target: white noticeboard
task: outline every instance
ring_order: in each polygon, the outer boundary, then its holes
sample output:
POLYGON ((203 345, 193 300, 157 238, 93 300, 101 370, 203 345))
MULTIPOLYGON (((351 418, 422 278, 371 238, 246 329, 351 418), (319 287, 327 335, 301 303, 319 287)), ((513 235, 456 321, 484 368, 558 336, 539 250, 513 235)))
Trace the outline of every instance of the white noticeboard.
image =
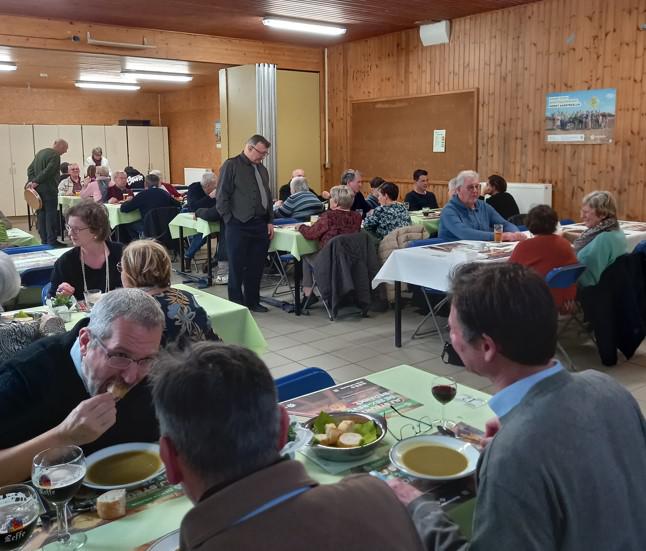
POLYGON ((438 130, 436 129, 433 133, 433 152, 445 152, 446 138, 446 130, 442 129, 438 130))
POLYGON ((184 168, 184 185, 188 186, 192 183, 197 181, 201 181, 201 176, 206 172, 208 172, 212 169, 206 168, 184 168))

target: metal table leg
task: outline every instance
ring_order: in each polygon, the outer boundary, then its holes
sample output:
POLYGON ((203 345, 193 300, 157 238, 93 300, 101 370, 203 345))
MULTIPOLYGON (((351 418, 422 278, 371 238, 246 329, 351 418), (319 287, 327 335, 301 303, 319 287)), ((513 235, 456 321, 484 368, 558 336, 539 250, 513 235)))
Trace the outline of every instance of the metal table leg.
POLYGON ((179 244, 180 266, 180 272, 184 272, 186 267, 185 265, 184 248, 184 244, 183 237, 184 239, 183 231, 183 227, 179 225, 179 244))
POLYGON ((210 288, 213 284, 213 272, 211 259, 212 253, 211 235, 206 236, 207 242, 207 282, 207 283, 210 288))
POLYGON ((401 281, 395 281, 395 347, 401 347, 401 281))
POLYGON ((303 270, 302 263, 302 259, 296 259, 294 266, 294 312, 296 316, 300 316, 302 311, 301 302, 301 293, 302 271, 303 270))

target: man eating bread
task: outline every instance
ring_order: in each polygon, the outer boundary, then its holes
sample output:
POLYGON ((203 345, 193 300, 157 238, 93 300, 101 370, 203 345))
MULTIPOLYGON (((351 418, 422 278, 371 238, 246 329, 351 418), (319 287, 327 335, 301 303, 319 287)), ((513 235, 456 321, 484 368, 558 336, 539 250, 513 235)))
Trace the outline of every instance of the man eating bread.
POLYGON ((0 485, 20 481, 29 477, 32 458, 38 452, 50 447, 73 444, 81 446, 87 453, 123 442, 155 442, 158 437, 158 427, 151 401, 150 391, 144 382, 158 354, 164 323, 164 316, 156 300, 140 289, 117 289, 104 295, 93 309, 91 318, 82 320, 69 332, 39 340, 0 365, 0 447, 0 485))

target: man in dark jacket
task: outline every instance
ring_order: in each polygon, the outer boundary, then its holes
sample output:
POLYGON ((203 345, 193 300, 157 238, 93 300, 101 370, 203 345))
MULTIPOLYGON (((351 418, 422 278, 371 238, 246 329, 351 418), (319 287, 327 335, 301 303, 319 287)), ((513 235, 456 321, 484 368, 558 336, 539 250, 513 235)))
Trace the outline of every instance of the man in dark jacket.
POLYGON ((158 436, 158 429, 151 403, 149 388, 145 381, 159 350, 162 331, 165 326, 164 316, 156 300, 140 289, 117 289, 107 294, 92 310, 92 318, 82 320, 68 333, 40 339, 0 365, 0 418, 6 421, 0 424, 0 484, 19 482, 29 477, 33 455, 47 448, 71 444, 79 445, 88 453, 115 444, 127 442, 155 442, 158 436), (113 389, 113 384, 130 391, 125 396, 113 389))
POLYGON ((27 172, 28 182, 26 187, 33 189, 40 195, 42 206, 37 212, 37 221, 39 233, 42 243, 46 243, 55 247, 60 246, 64 247, 67 245, 57 241, 58 211, 57 201, 60 172, 60 157, 68 151, 68 143, 64 140, 59 138, 54 143, 52 147, 43 149, 38 152, 29 166, 27 172))
MULTIPOLYGON (((198 209, 210 209, 215 207, 216 203, 215 199, 217 180, 213 172, 208 171, 203 174, 200 182, 194 182, 189 185, 187 193, 187 203, 183 212, 191 212, 195 213, 198 209)), ((198 234, 189 237, 190 245, 185 254, 185 258, 190 262, 199 249, 205 244, 206 240, 202 234, 198 234)))

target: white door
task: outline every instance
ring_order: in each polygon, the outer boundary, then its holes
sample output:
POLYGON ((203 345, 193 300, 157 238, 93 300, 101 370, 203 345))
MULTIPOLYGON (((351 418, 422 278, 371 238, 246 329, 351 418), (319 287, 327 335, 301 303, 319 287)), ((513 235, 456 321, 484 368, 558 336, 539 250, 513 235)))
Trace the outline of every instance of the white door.
POLYGON ((27 206, 24 200, 24 187, 27 181, 27 169, 33 160, 35 154, 34 145, 34 132, 31 125, 9 125, 9 130, 11 151, 15 210, 17 216, 23 216, 27 214, 27 206))
POLYGON ((0 125, 0 211, 7 216, 15 216, 13 180, 9 131, 8 125, 0 125))
POLYGON ((36 152, 46 148, 51 148, 55 140, 59 138, 59 129, 57 125, 33 125, 34 147, 36 152))
POLYGON ((128 164, 128 150, 126 126, 104 126, 105 136, 105 145, 106 147, 104 152, 109 161, 112 174, 116 171, 123 171, 128 164))
POLYGON ((172 183, 172 177, 170 169, 169 154, 169 146, 168 127, 162 127, 163 135, 164 157, 164 168, 163 172, 166 177, 166 181, 172 183))
POLYGON ((85 161, 91 154, 92 150, 96 147, 101 147, 108 160, 111 164, 112 160, 106 152, 106 138, 104 128, 104 126, 92 125, 82 125, 82 134, 83 150, 81 170, 85 173, 87 165, 85 161))
POLYGON ((150 169, 150 162, 148 138, 148 127, 128 126, 127 128, 129 165, 133 167, 146 176, 150 169))
POLYGON ((168 182, 170 176, 165 171, 165 162, 163 132, 163 127, 148 127, 148 134, 149 151, 150 161, 150 170, 159 170, 162 174, 162 180, 168 182))
POLYGON ((82 129, 81 125, 58 125, 58 131, 59 137, 66 140, 68 143, 68 152, 61 157, 61 162, 78 163, 82 171, 84 159, 83 154, 82 129))

